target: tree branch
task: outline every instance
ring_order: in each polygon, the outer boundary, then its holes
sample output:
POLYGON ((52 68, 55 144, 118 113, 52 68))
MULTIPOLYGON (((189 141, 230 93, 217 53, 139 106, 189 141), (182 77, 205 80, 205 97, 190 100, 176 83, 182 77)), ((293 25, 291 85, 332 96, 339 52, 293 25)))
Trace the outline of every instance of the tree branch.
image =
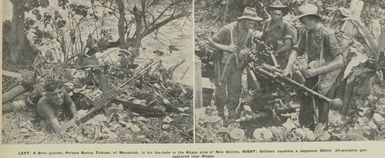
POLYGON ((146 0, 142 0, 142 15, 145 29, 146 28, 148 27, 147 24, 145 12, 146 12, 145 7, 146 9, 146 0))
POLYGON ((180 19, 179 18, 187 16, 191 14, 191 12, 185 12, 175 15, 173 15, 162 21, 156 24, 150 26, 152 26, 152 27, 148 29, 147 29, 143 32, 142 37, 144 37, 156 30, 162 26, 176 19, 180 19))
POLYGON ((165 15, 165 12, 173 6, 177 4, 178 3, 180 2, 175 2, 177 3, 172 3, 163 10, 159 15, 150 25, 152 25, 156 23, 163 15, 164 13, 165 15))
MULTIPOLYGON (((104 48, 108 48, 119 47, 123 49, 127 47, 132 46, 136 48, 139 48, 141 44, 141 40, 148 35, 157 30, 161 27, 172 21, 186 16, 191 15, 192 12, 188 12, 179 7, 172 10, 170 8, 177 6, 184 1, 178 1, 167 4, 163 4, 162 6, 166 5, 162 11, 156 17, 152 13, 151 8, 148 7, 151 5, 157 5, 153 7, 156 7, 159 2, 158 0, 151 1, 147 0, 142 0, 140 6, 141 4, 141 10, 135 6, 132 8, 124 8, 123 3, 122 5, 122 0, 115 0, 116 4, 119 8, 119 22, 123 20, 122 17, 124 17, 124 20, 129 23, 126 23, 126 38, 124 43, 119 42, 121 39, 113 42, 109 42, 109 45, 104 48), (134 18, 128 21, 123 15, 125 9, 126 12, 128 10, 132 14, 134 18), (130 37, 128 33, 131 27, 135 22, 135 33, 130 37), (150 17, 145 17, 146 15, 150 17), (144 20, 144 22, 141 21, 144 20)), ((119 36, 120 38, 124 37, 119 32, 119 36)), ((134 51, 134 53, 138 53, 138 51, 134 51)), ((156 12, 156 8, 153 10, 156 12)), ((120 30, 120 26, 118 24, 119 28, 120 30)))

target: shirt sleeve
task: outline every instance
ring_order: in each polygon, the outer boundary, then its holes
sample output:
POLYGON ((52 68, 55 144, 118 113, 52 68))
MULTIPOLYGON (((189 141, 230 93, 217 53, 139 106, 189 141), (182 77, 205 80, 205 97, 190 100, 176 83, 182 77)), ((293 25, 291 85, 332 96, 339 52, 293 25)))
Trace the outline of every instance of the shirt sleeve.
POLYGON ((327 52, 328 52, 330 56, 334 58, 342 54, 338 50, 338 42, 335 35, 333 31, 328 31, 325 38, 326 39, 325 42, 325 47, 327 48, 327 52))
POLYGON ((225 39, 230 38, 229 25, 224 25, 226 26, 221 27, 218 32, 216 32, 213 36, 213 41, 221 44, 225 44, 227 45, 230 43, 226 43, 225 39))
POLYGON ((295 49, 299 55, 304 55, 304 54, 306 50, 306 35, 307 31, 303 30, 302 30, 299 35, 299 38, 297 44, 296 43, 293 47, 294 51, 295 49))
POLYGON ((267 25, 268 21, 264 21, 266 22, 263 22, 262 27, 262 31, 261 29, 262 33, 261 40, 265 41, 266 39, 266 32, 267 28, 266 28, 268 24, 267 25))
POLYGON ((292 41, 292 45, 293 45, 297 42, 297 38, 296 35, 297 37, 296 29, 291 25, 286 23, 285 25, 285 29, 284 40, 289 39, 293 40, 292 41))

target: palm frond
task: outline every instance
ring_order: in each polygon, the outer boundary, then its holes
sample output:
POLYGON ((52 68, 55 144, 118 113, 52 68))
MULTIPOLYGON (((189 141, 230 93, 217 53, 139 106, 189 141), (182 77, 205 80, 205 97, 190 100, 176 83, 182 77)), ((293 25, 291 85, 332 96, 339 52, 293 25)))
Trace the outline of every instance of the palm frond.
POLYGON ((379 53, 380 55, 380 50, 377 44, 374 39, 370 34, 368 30, 360 20, 351 19, 347 19, 345 20, 350 20, 355 27, 356 27, 358 31, 363 37, 365 41, 367 46, 368 46, 370 50, 368 55, 374 58, 376 62, 377 60, 378 62, 379 53))

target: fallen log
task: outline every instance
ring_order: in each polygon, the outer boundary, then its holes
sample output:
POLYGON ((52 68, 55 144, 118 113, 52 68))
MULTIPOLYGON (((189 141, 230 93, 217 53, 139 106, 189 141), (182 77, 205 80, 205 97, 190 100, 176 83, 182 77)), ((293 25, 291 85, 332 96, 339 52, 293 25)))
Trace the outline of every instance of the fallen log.
POLYGON ((2 104, 5 104, 12 100, 18 96, 32 89, 33 89, 33 83, 35 76, 34 72, 30 71, 28 71, 21 73, 17 73, 3 70, 2 73, 2 75, 18 79, 21 84, 20 84, 6 92, 2 95, 2 104))
POLYGON ((28 91, 29 89, 25 87, 22 85, 17 85, 17 86, 8 91, 2 95, 2 104, 5 104, 9 102, 20 95, 28 91))

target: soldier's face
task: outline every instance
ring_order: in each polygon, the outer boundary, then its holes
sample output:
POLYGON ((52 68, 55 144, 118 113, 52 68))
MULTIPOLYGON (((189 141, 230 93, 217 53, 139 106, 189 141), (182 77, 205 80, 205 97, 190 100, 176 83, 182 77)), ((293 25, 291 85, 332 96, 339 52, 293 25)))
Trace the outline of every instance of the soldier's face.
POLYGON ((53 103, 57 105, 61 105, 64 101, 63 92, 63 88, 58 88, 53 91, 49 91, 48 90, 47 95, 53 103))
POLYGON ((315 28, 316 28, 316 26, 317 22, 315 18, 310 16, 305 16, 299 19, 301 23, 305 26, 306 29, 311 30, 315 28))
POLYGON ((243 22, 243 25, 244 29, 248 30, 253 29, 256 23, 255 21, 246 19, 247 20, 243 20, 242 24, 243 22))
POLYGON ((282 11, 280 10, 272 10, 271 13, 271 17, 273 20, 277 20, 281 18, 283 15, 282 11))

